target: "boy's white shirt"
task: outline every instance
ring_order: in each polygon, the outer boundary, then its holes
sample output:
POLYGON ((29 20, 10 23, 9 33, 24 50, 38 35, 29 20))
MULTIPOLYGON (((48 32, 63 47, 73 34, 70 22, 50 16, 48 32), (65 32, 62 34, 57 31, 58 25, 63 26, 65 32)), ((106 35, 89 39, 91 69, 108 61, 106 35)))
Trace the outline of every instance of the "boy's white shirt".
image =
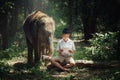
POLYGON ((75 47, 74 42, 70 39, 69 38, 67 42, 65 42, 62 38, 58 43, 57 47, 57 51, 59 51, 61 49, 67 49, 72 50, 76 50, 75 47))

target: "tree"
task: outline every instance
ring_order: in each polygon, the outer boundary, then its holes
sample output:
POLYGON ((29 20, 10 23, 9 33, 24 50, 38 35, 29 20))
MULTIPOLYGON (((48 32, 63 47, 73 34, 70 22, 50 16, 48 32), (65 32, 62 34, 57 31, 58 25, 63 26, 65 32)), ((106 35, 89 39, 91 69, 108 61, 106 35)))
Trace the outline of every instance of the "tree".
POLYGON ((0 8, 1 6, 0 11, 0 15, 1 19, 0 20, 1 24, 0 22, 1 29, 0 27, 0 32, 2 36, 2 48, 4 51, 7 47, 8 49, 8 45, 10 42, 11 38, 13 38, 16 32, 17 28, 18 16, 18 12, 21 7, 22 7, 20 3, 22 3, 22 1, 20 1, 20 2, 15 0, 11 1, 7 0, 1 0, 0 3, 1 3, 0 8))
POLYGON ((1 16, 0 23, 1 21, 0 25, 1 27, 0 32, 2 36, 2 48, 3 50, 7 48, 8 46, 8 33, 9 35, 8 30, 8 17, 9 11, 7 11, 11 9, 10 5, 11 7, 12 5, 12 3, 8 3, 7 1, 1 1, 0 4, 1 2, 0 8, 1 6, 0 10, 1 8, 0 13, 0 18, 1 16))
POLYGON ((25 0, 24 3, 24 5, 25 17, 29 14, 32 13, 33 9, 33 0, 25 0))
POLYGON ((24 5, 25 17, 29 14, 33 12, 34 11, 39 11, 37 10, 43 11, 44 7, 43 4, 44 6, 44 1, 42 0, 25 0, 24 3, 24 5))
POLYGON ((73 4, 74 0, 68 0, 68 15, 69 13, 68 18, 68 26, 70 29, 71 31, 73 28, 73 4))
POLYGON ((84 32, 84 36, 85 40, 90 40, 88 39, 92 38, 92 33, 93 35, 96 31, 96 18, 95 9, 93 8, 96 8, 92 5, 91 0, 82 0, 82 17, 84 32))

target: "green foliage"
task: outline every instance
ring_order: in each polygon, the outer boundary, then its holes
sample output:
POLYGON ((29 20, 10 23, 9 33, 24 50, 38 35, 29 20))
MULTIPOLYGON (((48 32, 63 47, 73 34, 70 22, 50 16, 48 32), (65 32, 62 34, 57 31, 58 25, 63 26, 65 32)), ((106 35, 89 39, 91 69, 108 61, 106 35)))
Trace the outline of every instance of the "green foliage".
POLYGON ((60 38, 62 35, 62 31, 64 28, 64 26, 58 26, 56 30, 55 31, 55 36, 54 34, 55 38, 60 38))
MULTIPOLYGON (((45 2, 47 10, 45 10, 45 13, 52 17, 54 19, 55 23, 55 30, 54 37, 56 38, 60 38, 62 33, 62 31, 66 26, 67 24, 64 18, 66 18, 65 16, 63 19, 63 15, 60 10, 58 6, 59 6, 59 3, 52 3, 55 1, 51 1, 47 0, 49 1, 45 0, 47 1, 45 2), (51 4, 53 5, 50 5, 51 4), (53 8, 54 8, 54 9, 53 10, 53 8)), ((64 10, 63 8, 62 10, 64 10)))
POLYGON ((90 40, 91 44, 92 54, 93 60, 98 60, 102 61, 109 60, 116 60, 117 56, 117 51, 116 53, 117 45, 117 36, 116 38, 117 33, 115 32, 109 32, 107 33, 96 33, 92 39, 90 40))
POLYGON ((11 67, 9 65, 2 62, 0 62, 0 74, 4 76, 8 74, 9 72, 11 67))
MULTIPOLYGON (((91 60, 91 52, 90 48, 86 47, 80 47, 79 49, 78 47, 74 54, 74 59, 77 60, 81 59, 82 60, 91 60)), ((80 46, 81 46, 81 45, 80 44, 80 46)))
POLYGON ((22 32, 18 32, 18 34, 17 32, 15 36, 13 40, 12 38, 10 45, 9 43, 9 48, 5 49, 7 50, 1 51, 0 52, 0 56, 1 54, 0 59, 1 60, 5 59, 8 60, 18 56, 22 55, 26 56, 27 55, 27 51, 26 53, 24 53, 26 49, 26 45, 24 36, 22 32))
POLYGON ((53 71, 50 72, 44 69, 40 69, 38 66, 38 68, 34 67, 29 70, 33 73, 32 74, 39 77, 39 79, 46 80, 70 80, 67 78, 63 78, 61 79, 62 78, 58 79, 60 78, 55 78, 51 77, 51 74, 53 74, 53 71))
POLYGON ((1 0, 0 3, 1 3, 0 6, 0 14, 5 13, 6 13, 10 12, 13 8, 15 4, 14 5, 14 1, 5 0, 1 0))

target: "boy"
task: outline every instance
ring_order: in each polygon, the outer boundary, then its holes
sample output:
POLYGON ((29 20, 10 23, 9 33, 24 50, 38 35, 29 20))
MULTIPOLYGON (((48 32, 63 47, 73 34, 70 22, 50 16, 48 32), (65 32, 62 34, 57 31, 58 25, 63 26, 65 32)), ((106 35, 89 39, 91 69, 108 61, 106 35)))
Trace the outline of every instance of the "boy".
POLYGON ((65 71, 68 71, 70 69, 67 69, 75 65, 75 62, 72 56, 75 50, 75 46, 73 41, 68 37, 70 37, 70 33, 69 29, 65 28, 62 33, 62 39, 58 42, 57 49, 58 55, 54 58, 43 55, 44 60, 45 58, 49 58, 49 60, 50 60, 52 64, 61 69, 65 71), (66 62, 66 64, 67 65, 63 66, 59 63, 63 63, 66 62))

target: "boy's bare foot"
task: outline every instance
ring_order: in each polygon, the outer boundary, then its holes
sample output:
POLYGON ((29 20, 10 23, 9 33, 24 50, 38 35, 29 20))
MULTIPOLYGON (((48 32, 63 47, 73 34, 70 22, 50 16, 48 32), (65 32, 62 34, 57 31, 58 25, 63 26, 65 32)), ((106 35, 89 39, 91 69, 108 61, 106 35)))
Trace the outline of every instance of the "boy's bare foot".
POLYGON ((65 68, 62 69, 65 71, 69 71, 69 69, 65 68))
POLYGON ((63 67, 68 68, 73 67, 75 65, 72 63, 68 64, 67 64, 63 67))
POLYGON ((51 57, 46 55, 42 55, 44 61, 45 60, 50 60, 51 58, 51 57))

